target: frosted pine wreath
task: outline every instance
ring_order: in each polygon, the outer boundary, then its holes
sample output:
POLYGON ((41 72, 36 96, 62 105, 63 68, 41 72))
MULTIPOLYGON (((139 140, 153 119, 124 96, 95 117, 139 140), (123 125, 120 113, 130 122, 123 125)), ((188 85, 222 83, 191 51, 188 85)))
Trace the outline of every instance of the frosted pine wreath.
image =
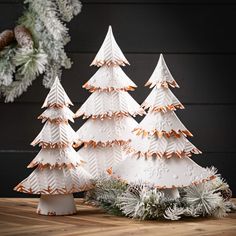
POLYGON ((72 21, 70 20, 81 11, 81 3, 77 0, 49 0, 45 1, 37 0, 25 0, 24 3, 27 4, 27 8, 17 22, 17 26, 13 29, 3 31, 0 35, 0 93, 1 97, 5 97, 5 102, 13 102, 15 98, 21 95, 32 83, 40 74, 44 74, 43 79, 43 85, 48 89, 52 84, 52 78, 54 78, 61 75, 61 68, 70 68, 72 63, 69 57, 68 58, 64 49, 65 45, 71 40, 65 23, 72 21))
POLYGON ((205 182, 200 185, 192 185, 187 187, 179 188, 179 198, 172 198, 164 194, 164 193, 153 186, 141 182, 129 184, 114 178, 105 178, 95 181, 96 187, 94 190, 87 192, 86 199, 88 203, 93 204, 105 210, 112 215, 125 216, 135 219, 146 220, 178 220, 184 218, 195 217, 193 218, 202 217, 212 217, 221 218, 227 215, 228 213, 236 211, 236 206, 230 201, 231 193, 228 185, 220 175, 216 174, 216 169, 212 168, 207 170, 217 177, 210 181, 205 182))

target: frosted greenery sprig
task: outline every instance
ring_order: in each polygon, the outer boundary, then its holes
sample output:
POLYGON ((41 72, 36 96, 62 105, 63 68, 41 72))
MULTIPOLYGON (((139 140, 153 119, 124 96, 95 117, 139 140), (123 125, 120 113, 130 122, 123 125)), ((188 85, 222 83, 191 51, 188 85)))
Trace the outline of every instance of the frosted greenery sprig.
POLYGON ((50 0, 46 1, 38 0, 26 0, 23 2, 29 6, 27 8, 23 14, 18 20, 18 24, 27 28, 32 36, 33 44, 33 48, 27 48, 21 47, 16 43, 14 43, 0 52, 0 95, 4 96, 6 102, 13 102, 15 98, 19 96, 27 90, 27 89, 38 76, 39 74, 43 74, 43 85, 47 88, 51 87, 53 80, 57 75, 60 78, 62 72, 62 68, 70 68, 72 64, 65 51, 64 47, 70 40, 70 36, 65 22, 69 22, 76 15, 81 11, 81 4, 79 0, 50 0))
POLYGON ((80 2, 76 0, 66 0, 68 1, 62 0, 56 0, 56 2, 58 6, 60 14, 61 14, 62 20, 67 22, 71 21, 74 16, 78 14, 81 10, 82 6, 80 2))
MULTIPOLYGON (((228 212, 235 211, 235 205, 231 202, 223 198, 221 191, 226 190, 229 188, 227 184, 220 176, 216 174, 216 178, 210 181, 197 185, 193 185, 188 187, 180 188, 179 187, 180 197, 176 199, 172 199, 164 195, 162 191, 141 182, 135 183, 129 185, 119 180, 106 177, 95 181, 95 189, 86 194, 87 201, 91 202, 111 213, 117 215, 123 215, 132 218, 143 220, 149 219, 154 220, 178 220, 185 217, 202 217, 211 216, 220 218, 225 216, 228 212)), ((212 173, 215 173, 216 169, 211 169, 212 173)))
POLYGON ((13 62, 15 67, 17 66, 18 67, 17 71, 15 75, 15 81, 13 81, 10 85, 3 87, 5 88, 2 92, 5 97, 6 102, 13 102, 15 97, 19 96, 31 85, 33 80, 37 78, 38 75, 42 73, 45 69, 45 65, 47 64, 47 55, 39 46, 39 49, 29 48, 20 48, 16 50, 15 49, 15 54, 12 59, 13 62))
POLYGON ((10 47, 6 47, 3 51, 0 51, 0 86, 8 86, 12 83, 13 79, 13 74, 15 71, 15 67, 16 67, 12 60, 13 57, 15 53, 15 47, 9 46, 10 47))

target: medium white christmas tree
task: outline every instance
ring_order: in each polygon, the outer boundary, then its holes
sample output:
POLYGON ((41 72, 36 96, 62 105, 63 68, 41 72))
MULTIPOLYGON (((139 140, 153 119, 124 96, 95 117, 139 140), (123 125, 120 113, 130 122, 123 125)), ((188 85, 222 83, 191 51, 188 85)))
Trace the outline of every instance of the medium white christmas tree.
POLYGON ((134 183, 138 181, 150 184, 162 190, 167 194, 174 198, 179 196, 177 188, 201 183, 214 177, 211 171, 201 167, 189 158, 192 154, 197 154, 201 153, 194 145, 187 140, 186 136, 193 136, 178 118, 174 112, 177 108, 183 109, 184 107, 171 91, 169 87, 179 87, 170 72, 161 53, 157 66, 145 86, 149 85, 153 89, 142 105, 145 109, 149 109, 146 116, 134 130, 135 136, 130 144, 128 149, 130 154, 123 162, 113 169, 112 175, 129 183, 134 183))
POLYGON ((90 96, 76 113, 76 116, 83 116, 83 118, 89 118, 81 128, 77 132, 78 141, 77 146, 84 145, 78 152, 82 159, 86 162, 85 167, 92 176, 96 178, 104 174, 108 168, 113 167, 126 157, 122 147, 129 142, 131 137, 131 131, 137 126, 137 122, 131 116, 141 115, 145 112, 136 101, 131 97, 127 91, 133 90, 136 86, 123 71, 120 66, 124 66, 129 63, 123 54, 116 42, 113 35, 111 26, 109 26, 108 32, 102 45, 91 65, 94 65, 100 67, 98 70, 83 87, 93 93, 90 96))
POLYGON ((74 113, 69 109, 69 105, 73 105, 63 88, 58 78, 56 78, 46 99, 42 107, 48 107, 39 117, 45 124, 43 128, 39 134, 31 144, 34 146, 38 144, 42 149, 28 166, 28 168, 36 168, 29 176, 15 187, 16 191, 33 194, 39 194, 41 195, 37 211, 38 214, 49 215, 66 215, 75 213, 76 209, 72 193, 87 190, 91 187, 90 179, 93 177, 83 169, 81 161, 76 151, 72 147, 73 142, 76 140, 76 135, 74 131, 68 123, 68 119, 73 122, 74 113))

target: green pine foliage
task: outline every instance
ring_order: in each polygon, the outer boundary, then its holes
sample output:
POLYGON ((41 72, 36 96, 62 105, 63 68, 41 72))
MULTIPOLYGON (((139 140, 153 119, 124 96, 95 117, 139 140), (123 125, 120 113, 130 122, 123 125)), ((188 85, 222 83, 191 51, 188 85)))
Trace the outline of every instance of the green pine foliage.
POLYGON ((47 54, 45 54, 43 50, 39 47, 38 49, 34 48, 19 48, 15 50, 15 54, 12 58, 13 63, 16 68, 17 66, 17 71, 15 74, 15 80, 11 82, 8 86, 5 86, 3 91, 2 92, 5 97, 6 102, 13 102, 15 97, 17 97, 27 90, 27 89, 32 83, 32 81, 36 79, 38 75, 43 73, 45 69, 45 65, 47 64, 47 54))
POLYGON ((219 218, 224 217, 227 213, 235 210, 235 205, 231 202, 223 198, 219 190, 228 189, 229 187, 225 181, 217 174, 216 178, 210 181, 197 185, 181 188, 179 189, 180 197, 175 200, 165 196, 163 192, 153 187, 146 184, 139 183, 131 184, 127 184, 116 179, 105 177, 95 181, 95 188, 87 193, 86 197, 87 201, 92 203, 102 208, 108 212, 115 215, 123 215, 134 219, 147 220, 177 220, 188 217, 204 217, 211 216, 219 218))
POLYGON ((95 188, 91 190, 86 193, 86 201, 91 202, 96 205, 100 206, 104 209, 111 214, 118 215, 124 215, 118 206, 118 201, 117 196, 120 196, 127 189, 128 185, 118 180, 104 177, 98 179, 94 181, 95 188))
POLYGON ((3 86, 8 86, 12 83, 13 79, 13 74, 15 71, 16 66, 14 64, 12 59, 15 53, 15 47, 13 46, 11 47, 6 47, 4 50, 0 51, 0 87, 3 86))
POLYGON ((0 94, 4 97, 6 102, 13 102, 15 98, 21 95, 32 83, 40 74, 43 74, 43 85, 49 89, 53 82, 53 78, 56 76, 60 77, 62 68, 70 68, 72 64, 65 51, 64 47, 70 40, 70 38, 66 24, 68 22, 81 11, 81 4, 79 0, 49 0, 45 1, 37 0, 25 0, 24 2, 28 7, 18 21, 18 24, 25 26, 30 32, 32 36, 34 44, 33 48, 21 48, 16 44, 12 45, 1 52, 0 53, 0 94))

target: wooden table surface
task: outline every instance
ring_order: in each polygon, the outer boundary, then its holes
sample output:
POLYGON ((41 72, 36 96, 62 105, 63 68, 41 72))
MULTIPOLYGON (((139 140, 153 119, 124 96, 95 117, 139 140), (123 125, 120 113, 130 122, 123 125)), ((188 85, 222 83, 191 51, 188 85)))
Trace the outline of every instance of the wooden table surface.
POLYGON ((129 235, 162 236, 198 236, 202 235, 223 236, 236 236, 236 213, 231 213, 228 217, 221 219, 207 218, 187 219, 179 221, 164 221, 160 222, 156 221, 142 221, 129 219, 125 217, 118 217, 107 214, 95 207, 83 204, 83 199, 76 199, 78 214, 71 216, 43 216, 35 214, 38 199, 26 198, 0 198, 0 236, 10 236, 14 235, 23 236, 33 235, 48 236, 66 236, 64 235, 73 236, 85 235, 90 236, 116 236, 120 235, 125 236, 129 235))

